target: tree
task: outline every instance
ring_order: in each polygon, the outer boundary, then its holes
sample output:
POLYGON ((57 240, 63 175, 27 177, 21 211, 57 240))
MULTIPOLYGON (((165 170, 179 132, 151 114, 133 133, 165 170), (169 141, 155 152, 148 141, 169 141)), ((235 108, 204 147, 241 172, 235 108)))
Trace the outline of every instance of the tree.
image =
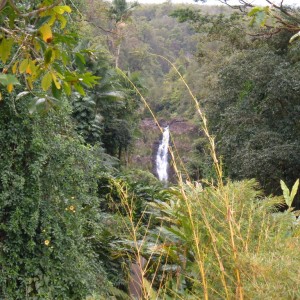
MULTIPOLYGON (((216 135, 220 155, 223 156, 228 175, 233 179, 250 178, 254 177, 258 179, 265 190, 269 193, 281 194, 279 183, 281 178, 291 184, 299 177, 300 163, 298 155, 300 140, 300 129, 298 120, 299 110, 299 98, 300 92, 298 83, 300 79, 298 70, 299 66, 299 50, 297 61, 290 51, 282 51, 277 45, 283 45, 275 40, 275 44, 255 49, 249 49, 233 55, 229 63, 220 71, 218 86, 206 103, 207 105, 208 117, 211 122, 211 128, 216 135)), ((292 48, 299 48, 299 44, 294 44, 292 48)))
POLYGON ((0 261, 1 265, 0 286, 0 294, 3 299, 41 298, 46 299, 83 299, 94 291, 105 294, 108 290, 108 281, 104 270, 93 248, 94 239, 99 240, 102 232, 102 215, 99 210, 98 187, 97 182, 100 173, 105 172, 105 168, 102 163, 101 151, 84 145, 72 128, 72 123, 68 114, 68 104, 64 100, 59 112, 50 110, 45 116, 36 113, 29 115, 27 108, 28 96, 24 96, 23 101, 18 101, 14 106, 8 100, 1 105, 0 116, 0 136, 1 150, 0 173, 0 261), (100 280, 102 284, 98 290, 100 280))
MULTIPOLYGON (((123 158, 126 164, 128 163, 128 152, 130 145, 132 145, 134 134, 137 129, 139 117, 140 100, 136 92, 132 90, 132 88, 126 79, 118 75, 115 78, 115 82, 118 86, 119 93, 105 93, 101 95, 101 93, 95 93, 94 97, 97 104, 97 109, 100 114, 104 116, 104 130, 102 138, 102 142, 110 155, 117 156, 120 161, 123 158)), ((140 80, 140 75, 137 73, 128 74, 129 78, 133 82, 142 90, 144 88, 140 80)))
MULTIPOLYGON (((269 0, 265 0, 267 6, 255 6, 252 1, 244 0, 239 0, 239 4, 232 4, 231 0, 220 0, 218 1, 230 7, 239 11, 244 15, 246 15, 251 18, 250 25, 257 25, 261 27, 261 31, 256 33, 255 36, 266 37, 270 37, 283 31, 287 31, 291 33, 293 37, 290 41, 298 37, 299 37, 300 27, 300 12, 299 8, 285 5, 284 0, 278 5, 273 1, 269 0)), ((205 3, 205 0, 193 0, 196 2, 200 1, 205 3)))
POLYGON ((101 242, 103 230, 103 216, 99 206, 98 183, 99 175, 107 172, 110 167, 101 148, 88 145, 74 131, 69 100, 65 95, 70 95, 72 86, 81 94, 85 96, 85 87, 92 87, 99 78, 86 71, 84 54, 74 50, 79 38, 70 30, 75 25, 67 22, 67 15, 72 9, 66 5, 61 5, 61 1, 1 1, 1 34, 0 55, 2 71, 1 78, 0 125, 1 159, 0 164, 0 261, 1 265, 0 286, 0 298, 7 299, 82 299, 96 291, 105 298, 109 297, 109 282, 99 256, 94 247, 95 240, 101 242))
POLYGON ((67 5, 61 5, 62 0, 46 0, 41 3, 30 1, 24 1, 2 0, 0 7, 1 15, 0 19, 1 25, 0 29, 1 33, 0 54, 2 71, 1 78, 1 84, 5 86, 10 94, 14 86, 22 84, 24 87, 18 97, 19 98, 29 93, 36 97, 33 104, 45 107, 51 107, 58 102, 54 99, 60 98, 63 89, 67 95, 71 95, 71 88, 73 87, 79 92, 84 94, 84 86, 91 86, 96 83, 98 78, 87 72, 78 72, 74 67, 72 62, 74 55, 78 62, 81 58, 81 54, 73 51, 74 46, 77 42, 77 37, 71 29, 71 26, 67 27, 68 20, 68 16, 71 12, 71 7, 67 5))
POLYGON ((114 51, 115 61, 115 67, 118 68, 119 66, 119 61, 121 46, 122 41, 124 37, 124 28, 125 28, 127 24, 126 24, 130 19, 133 9, 138 5, 137 1, 130 4, 125 0, 113 0, 112 5, 109 11, 109 16, 113 22, 113 26, 111 38, 113 53, 114 51))
MULTIPOLYGON (((88 90, 88 95, 82 97, 79 93, 72 95, 73 117, 75 119, 76 129, 84 138, 86 142, 92 145, 100 143, 108 154, 126 162, 128 159, 128 153, 129 147, 132 143, 134 134, 137 129, 139 117, 140 100, 136 93, 125 79, 117 73, 115 69, 111 66, 107 55, 99 53, 97 57, 87 59, 87 68, 94 74, 100 78, 99 83, 93 88, 88 90)), ((142 90, 144 89, 138 73, 128 73, 129 78, 142 90)))
MULTIPOLYGON (((264 35, 270 38, 262 40, 263 36, 257 33, 257 28, 246 27, 244 21, 241 17, 233 15, 214 16, 204 15, 200 12, 186 9, 173 12, 173 15, 183 21, 189 21, 201 35, 202 46, 205 38, 212 42, 218 42, 219 46, 212 55, 205 51, 201 51, 199 58, 201 69, 207 62, 208 57, 214 60, 210 64, 210 72, 216 72, 215 84, 211 85, 208 97, 199 99, 206 110, 210 124, 210 128, 216 136, 219 154, 222 158, 227 175, 233 179, 257 178, 267 193, 281 194, 280 179, 286 180, 290 185, 294 183, 298 176, 300 168, 298 156, 300 132, 297 120, 299 112, 299 93, 298 84, 299 78, 297 70, 299 62, 299 41, 295 40, 290 46, 289 41, 294 33, 287 28, 282 28, 274 35, 269 27, 269 35, 265 30, 264 35), (222 53, 222 60, 218 59, 218 52, 222 53)), ((200 144, 196 147, 196 156, 203 156, 203 148, 200 144)), ((198 167, 193 159, 191 168, 198 167)), ((201 83, 202 89, 207 85, 205 81, 201 83)), ((293 10, 296 18, 297 9, 293 10)), ((205 178, 211 174, 204 174, 205 178)))

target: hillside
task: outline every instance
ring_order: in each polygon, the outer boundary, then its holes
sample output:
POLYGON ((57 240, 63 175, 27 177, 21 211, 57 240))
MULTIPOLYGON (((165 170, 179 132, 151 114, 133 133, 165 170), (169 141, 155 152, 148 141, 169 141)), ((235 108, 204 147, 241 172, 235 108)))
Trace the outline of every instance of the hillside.
POLYGON ((208 299, 300 299, 300 251, 300 202, 299 185, 300 163, 300 8, 288 6, 283 1, 278 5, 255 7, 246 0, 236 8, 186 5, 172 5, 170 0, 161 5, 142 5, 124 0, 53 0, 37 1, 1 0, 0 8, 0 299, 96 300, 208 299))

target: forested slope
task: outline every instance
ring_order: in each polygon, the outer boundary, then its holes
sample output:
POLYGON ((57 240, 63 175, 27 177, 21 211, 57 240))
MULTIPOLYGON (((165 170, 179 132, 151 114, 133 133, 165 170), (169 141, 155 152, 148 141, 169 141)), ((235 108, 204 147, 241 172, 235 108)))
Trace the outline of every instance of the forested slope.
MULTIPOLYGON (((141 29, 146 38, 137 34, 135 44, 129 33, 128 44, 124 43, 124 61, 132 55, 129 50, 133 46, 135 56, 141 53, 136 48, 145 48, 148 52, 143 58, 148 59, 146 63, 127 65, 141 70, 141 75, 147 78, 146 84, 151 92, 147 95, 152 108, 162 120, 171 122, 179 118, 193 120, 192 124, 198 125, 199 116, 195 112, 194 105, 188 91, 176 72, 165 59, 149 55, 149 52, 166 57, 176 66, 207 113, 210 127, 216 138, 218 150, 224 161, 226 172, 232 179, 257 178, 267 193, 281 193, 279 180, 283 179, 291 184, 297 179, 300 168, 298 156, 299 150, 299 97, 298 81, 299 41, 288 44, 295 31, 284 30, 273 36, 263 36, 256 27, 250 27, 251 18, 245 19, 235 11, 225 7, 189 6, 183 7, 179 5, 166 4, 154 6, 147 5, 136 10, 134 17, 134 26, 141 29), (151 70, 144 70, 144 66, 153 66, 151 70), (176 20, 181 22, 175 27, 176 20), (157 72, 156 67, 163 73, 157 72)), ((190 175, 207 177, 210 173, 209 160, 206 154, 201 132, 198 139, 186 140, 187 144, 194 143, 194 149, 190 149, 188 163, 190 175)), ((186 157, 183 150, 181 156, 186 157)))
POLYGON ((0 299, 74 299, 78 300, 125 299, 300 299, 299 279, 300 233, 298 203, 299 199, 300 83, 300 24, 299 9, 284 6, 256 7, 240 7, 237 13, 226 7, 207 7, 174 5, 168 2, 162 5, 139 5, 122 0, 108 2, 100 0, 29 1, 1 0, 0 8, 0 299), (150 171, 149 157, 156 153, 154 145, 162 134, 158 125, 169 126, 174 136, 169 148, 172 182, 160 182, 150 171), (147 155, 148 166, 136 159, 147 155))

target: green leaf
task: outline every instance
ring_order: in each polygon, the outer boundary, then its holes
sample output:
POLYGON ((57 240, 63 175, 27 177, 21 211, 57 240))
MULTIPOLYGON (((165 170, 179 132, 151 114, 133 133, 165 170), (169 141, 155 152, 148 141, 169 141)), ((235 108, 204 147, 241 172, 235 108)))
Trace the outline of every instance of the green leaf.
POLYGON ((264 26, 266 22, 266 15, 264 11, 261 11, 256 14, 256 18, 255 22, 260 26, 264 26))
POLYGON ((56 105, 60 103, 55 98, 51 97, 39 98, 36 97, 32 99, 29 104, 29 113, 32 114, 35 112, 40 113, 38 114, 43 114, 47 112, 52 108, 56 106, 56 105))
POLYGON ((17 79, 16 76, 10 74, 6 74, 0 73, 0 83, 4 85, 8 85, 11 84, 16 85, 20 85, 20 83, 17 79))
POLYGON ((260 26, 264 26, 267 20, 269 13, 269 7, 255 7, 251 9, 251 10, 248 14, 249 17, 253 17, 252 18, 250 22, 250 26, 251 26, 255 23, 260 26))
POLYGON ((287 205, 289 206, 287 207, 290 207, 292 203, 290 202, 292 202, 290 198, 290 192, 284 181, 280 180, 280 184, 283 192, 283 196, 287 205))
POLYGON ((46 73, 42 80, 41 85, 43 90, 46 91, 50 88, 52 81, 52 77, 51 73, 46 73))
POLYGON ((147 296, 149 300, 159 299, 158 298, 157 292, 154 289, 152 285, 152 283, 150 283, 147 279, 143 279, 144 287, 147 293, 147 296))
POLYGON ((55 85, 57 89, 61 89, 61 85, 58 79, 57 78, 56 73, 52 72, 51 71, 52 78, 55 85))
POLYGON ((39 28, 39 30, 42 35, 43 40, 48 43, 52 41, 53 36, 52 31, 50 25, 46 23, 47 24, 45 24, 39 28))
POLYGON ((64 29, 67 23, 67 21, 65 17, 61 15, 57 15, 57 19, 60 21, 61 25, 61 29, 64 29))
POLYGON ((80 84, 76 83, 75 82, 74 86, 77 91, 82 95, 85 96, 85 92, 83 88, 80 84))
POLYGON ((62 91, 61 87, 60 89, 57 88, 54 82, 52 82, 52 92, 53 96, 57 99, 60 99, 62 95, 62 91))
POLYGON ((76 64, 82 72, 83 69, 84 70, 86 62, 84 56, 80 53, 76 53, 75 56, 75 60, 76 64))
POLYGON ((62 14, 66 12, 69 13, 71 13, 72 10, 71 9, 69 6, 65 5, 66 6, 56 6, 53 8, 53 12, 54 11, 58 14, 62 14))
POLYGON ((20 93, 16 96, 16 100, 18 100, 28 94, 29 94, 29 91, 24 91, 20 93))
POLYGON ((80 77, 79 80, 81 81, 89 87, 93 87, 96 83, 97 84, 100 78, 100 77, 92 75, 92 73, 88 72, 87 73, 81 74, 80 73, 80 77))
POLYGON ((51 16, 46 16, 39 18, 39 19, 36 25, 34 26, 37 28, 39 28, 50 20, 51 16))
POLYGON ((3 63, 7 63, 6 62, 9 57, 11 53, 11 49, 13 44, 13 40, 11 39, 7 39, 3 38, 1 43, 0 46, 0 57, 3 62, 3 63))
POLYGON ((28 109, 29 109, 29 113, 32 114, 37 111, 37 107, 40 106, 44 106, 44 105, 46 101, 46 99, 44 98, 40 98, 38 99, 34 98, 31 102, 28 109))
POLYGON ((68 96, 71 94, 71 88, 70 84, 65 81, 63 84, 63 88, 65 92, 68 96))
POLYGON ((254 6, 248 14, 248 16, 254 16, 259 12, 263 11, 264 9, 261 7, 256 6, 255 8, 254 6))
POLYGON ((86 62, 85 58, 81 53, 77 52, 76 55, 76 57, 78 57, 82 63, 82 64, 86 64, 86 62))
POLYGON ((51 62, 52 54, 52 50, 53 49, 49 48, 45 51, 44 57, 45 63, 48 64, 51 62))
POLYGON ((61 53, 61 58, 64 65, 67 65, 68 64, 70 59, 68 55, 64 52, 61 53))
POLYGON ((29 63, 29 60, 28 59, 24 59, 20 64, 19 68, 19 72, 22 73, 24 73, 26 70, 29 63))
POLYGON ((9 19, 9 27, 12 29, 14 29, 15 25, 15 20, 17 17, 17 15, 14 9, 11 9, 11 10, 8 15, 9 19))
POLYGON ((293 201, 295 196, 296 196, 298 190, 299 184, 299 179, 297 179, 293 186, 290 194, 291 202, 293 201))
POLYGON ((173 236, 174 237, 177 239, 181 240, 186 241, 186 235, 182 232, 183 231, 176 226, 174 225, 170 227, 162 227, 167 231, 165 232, 170 232, 173 236))
POLYGON ((293 201, 295 196, 297 193, 299 185, 299 179, 297 179, 297 180, 294 184, 292 188, 291 194, 288 188, 284 182, 285 181, 280 180, 281 187, 283 191, 283 194, 285 201, 289 208, 291 207, 293 201))

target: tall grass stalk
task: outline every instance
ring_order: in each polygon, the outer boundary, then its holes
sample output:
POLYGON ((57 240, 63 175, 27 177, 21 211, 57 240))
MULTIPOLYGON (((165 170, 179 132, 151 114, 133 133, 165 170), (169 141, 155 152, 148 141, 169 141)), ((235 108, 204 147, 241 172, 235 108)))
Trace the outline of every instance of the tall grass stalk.
MULTIPOLYGON (((155 54, 149 54, 165 60, 169 63, 176 72, 186 87, 195 104, 196 109, 202 121, 202 129, 208 139, 209 143, 211 156, 213 160, 216 173, 218 180, 218 184, 221 188, 223 185, 223 178, 222 167, 218 160, 216 152, 215 141, 209 131, 206 117, 200 106, 198 101, 192 92, 189 86, 175 65, 168 59, 163 56, 155 54)), ((200 246, 200 240, 198 231, 196 228, 189 199, 186 195, 184 190, 182 177, 178 170, 172 149, 170 149, 171 156, 173 161, 175 173, 177 174, 180 189, 186 203, 189 217, 192 226, 197 256, 197 261, 201 276, 201 279, 204 292, 204 299, 208 299, 208 288, 206 278, 203 254, 201 253, 200 246)), ((231 209, 227 193, 225 193, 223 198, 227 209, 227 219, 230 230, 231 236, 232 253, 235 261, 236 261, 238 253, 235 245, 235 241, 234 237, 235 235, 232 224, 231 209)), ((128 80, 139 95, 150 112, 153 118, 162 132, 162 128, 160 126, 154 113, 146 100, 134 84, 123 71, 119 70, 120 73, 128 80)), ((228 299, 228 290, 224 272, 225 271, 223 265, 221 258, 216 247, 214 247, 215 254, 219 263, 224 290, 226 291, 226 296, 228 299)), ((237 291, 238 299, 243 299, 243 293, 239 269, 236 263, 236 269, 237 291)), ((215 245, 215 238, 208 222, 206 223, 214 245, 215 245)))
MULTIPOLYGON (((219 161, 217 156, 214 137, 210 133, 208 127, 207 119, 203 111, 200 106, 199 102, 191 90, 189 86, 182 75, 177 68, 170 60, 163 56, 154 54, 150 54, 165 60, 169 63, 176 72, 186 87, 190 95, 194 102, 197 111, 199 115, 202 122, 201 127, 207 138, 209 142, 210 152, 214 165, 218 181, 218 186, 223 188, 223 177, 222 166, 219 161)), ((240 272, 238 267, 237 260, 238 251, 235 244, 235 234, 232 222, 234 222, 234 218, 232 214, 232 210, 229 199, 228 194, 224 193, 223 197, 227 212, 227 219, 230 230, 231 244, 232 248, 232 252, 236 265, 235 269, 237 285, 237 295, 236 295, 238 299, 243 299, 243 288, 242 288, 240 272)), ((226 294, 228 297, 226 281, 222 271, 222 280, 226 294)), ((220 271, 224 270, 221 262, 218 253, 216 253, 220 266, 220 271)), ((212 233, 209 224, 206 224, 211 235, 212 233)), ((185 196, 185 201, 188 202, 190 201, 185 196)), ((215 240, 214 236, 211 236, 213 242, 215 240)))
MULTIPOLYGON (((218 180, 218 186, 223 188, 223 177, 222 166, 219 162, 217 156, 214 137, 210 134, 206 117, 204 112, 203 112, 197 99, 192 92, 189 86, 175 65, 168 59, 161 55, 151 54, 162 59, 166 60, 172 67, 176 72, 186 87, 188 91, 194 102, 197 111, 202 121, 202 129, 206 136, 209 142, 210 149, 210 153, 213 160, 216 173, 218 180)), ((242 288, 240 272, 238 267, 237 260, 238 251, 235 244, 235 235, 234 228, 232 224, 234 221, 232 211, 227 193, 224 193, 223 198, 226 205, 227 213, 227 217, 228 225, 230 229, 231 238, 232 252, 236 265, 235 271, 236 275, 237 285, 237 296, 239 299, 243 299, 243 288, 242 288)), ((225 290, 227 290, 225 278, 223 278, 223 282, 225 290)), ((184 201, 189 202, 186 196, 184 201)), ((222 271, 222 264, 219 265, 222 271)), ((192 217, 190 222, 193 222, 192 217)), ((190 209, 188 209, 189 213, 190 215, 190 209)), ((183 191, 182 188, 183 195, 185 195, 183 191)), ((214 238, 212 235, 212 241, 214 238)))
MULTIPOLYGON (((143 255, 143 251, 146 243, 146 240, 150 232, 149 228, 151 223, 151 216, 146 225, 143 221, 146 211, 146 209, 142 211, 141 215, 136 220, 135 211, 135 204, 132 196, 128 193, 126 185, 124 183, 117 180, 111 180, 111 185, 117 189, 122 204, 121 208, 125 211, 125 216, 120 211, 120 216, 122 216, 124 227, 129 235, 130 239, 128 242, 134 245, 129 245, 134 252, 129 254, 128 258, 133 264, 137 265, 141 281, 140 279, 131 283, 135 285, 137 293, 140 294, 140 299, 150 299, 157 298, 156 293, 153 287, 156 276, 158 272, 158 268, 162 265, 167 264, 167 260, 165 263, 161 262, 162 255, 156 258, 157 264, 154 270, 151 281, 146 280, 146 276, 150 269, 150 263, 154 254, 158 252, 153 249, 147 260, 143 255)), ((161 294, 163 293, 165 288, 161 282, 158 288, 161 294)), ((153 247, 159 247, 159 243, 158 241, 160 237, 158 236, 155 241, 153 247)), ((165 256, 168 257, 168 252, 165 256)))
MULTIPOLYGON (((175 155, 170 147, 170 153, 178 179, 178 192, 174 198, 180 201, 177 208, 168 207, 167 204, 155 203, 157 207, 161 206, 161 211, 165 215, 170 231, 175 234, 186 243, 186 253, 193 253, 194 260, 189 261, 197 266, 199 276, 186 274, 185 278, 194 286, 199 286, 199 290, 193 290, 190 295, 183 296, 180 292, 169 288, 164 282, 159 286, 159 290, 153 292, 154 282, 154 276, 150 283, 146 280, 142 281, 143 299, 164 299, 169 295, 173 295, 175 299, 242 299, 246 298, 265 299, 272 299, 284 295, 288 299, 294 299, 300 296, 300 290, 290 291, 285 287, 277 284, 283 261, 277 262, 276 255, 287 259, 293 253, 293 263, 300 254, 293 251, 293 247, 300 246, 299 239, 287 239, 286 234, 300 234, 299 229, 294 233, 291 211, 286 215, 279 215, 277 220, 273 217, 274 205, 282 204, 282 198, 268 198, 258 203, 262 196, 255 181, 224 184, 222 166, 217 156, 214 137, 209 132, 207 119, 198 101, 183 77, 173 63, 162 55, 150 54, 167 61, 174 69, 186 87, 193 100, 201 121, 202 129, 209 142, 210 153, 212 158, 217 179, 217 185, 212 184, 204 189, 188 181, 184 182, 180 172, 176 165, 175 155), (270 257, 269 252, 274 253, 270 257)), ((143 221, 134 221, 132 213, 133 207, 125 203, 129 218, 133 218, 127 230, 132 232, 132 238, 135 244, 136 254, 135 260, 139 262, 143 252, 147 245, 147 235, 151 235, 148 225, 142 238, 138 237, 139 227, 143 221)), ((119 70, 120 74, 129 81, 150 112, 159 129, 163 132, 154 113, 146 100, 134 84, 123 71, 119 70)), ((168 247, 165 242, 161 243, 158 236, 153 252, 161 253, 160 259, 168 254, 168 247), (166 253, 160 252, 160 248, 166 249, 166 253)), ((143 276, 147 276, 152 255, 143 267, 143 276)), ((293 283, 300 278, 299 268, 294 267, 293 283)), ((286 283, 286 286, 293 287, 292 283, 286 283)), ((184 262, 182 268, 189 268, 184 262)), ((128 201, 126 193, 122 193, 124 197, 128 201)), ((158 267, 155 271, 155 277, 158 272, 158 267)))

